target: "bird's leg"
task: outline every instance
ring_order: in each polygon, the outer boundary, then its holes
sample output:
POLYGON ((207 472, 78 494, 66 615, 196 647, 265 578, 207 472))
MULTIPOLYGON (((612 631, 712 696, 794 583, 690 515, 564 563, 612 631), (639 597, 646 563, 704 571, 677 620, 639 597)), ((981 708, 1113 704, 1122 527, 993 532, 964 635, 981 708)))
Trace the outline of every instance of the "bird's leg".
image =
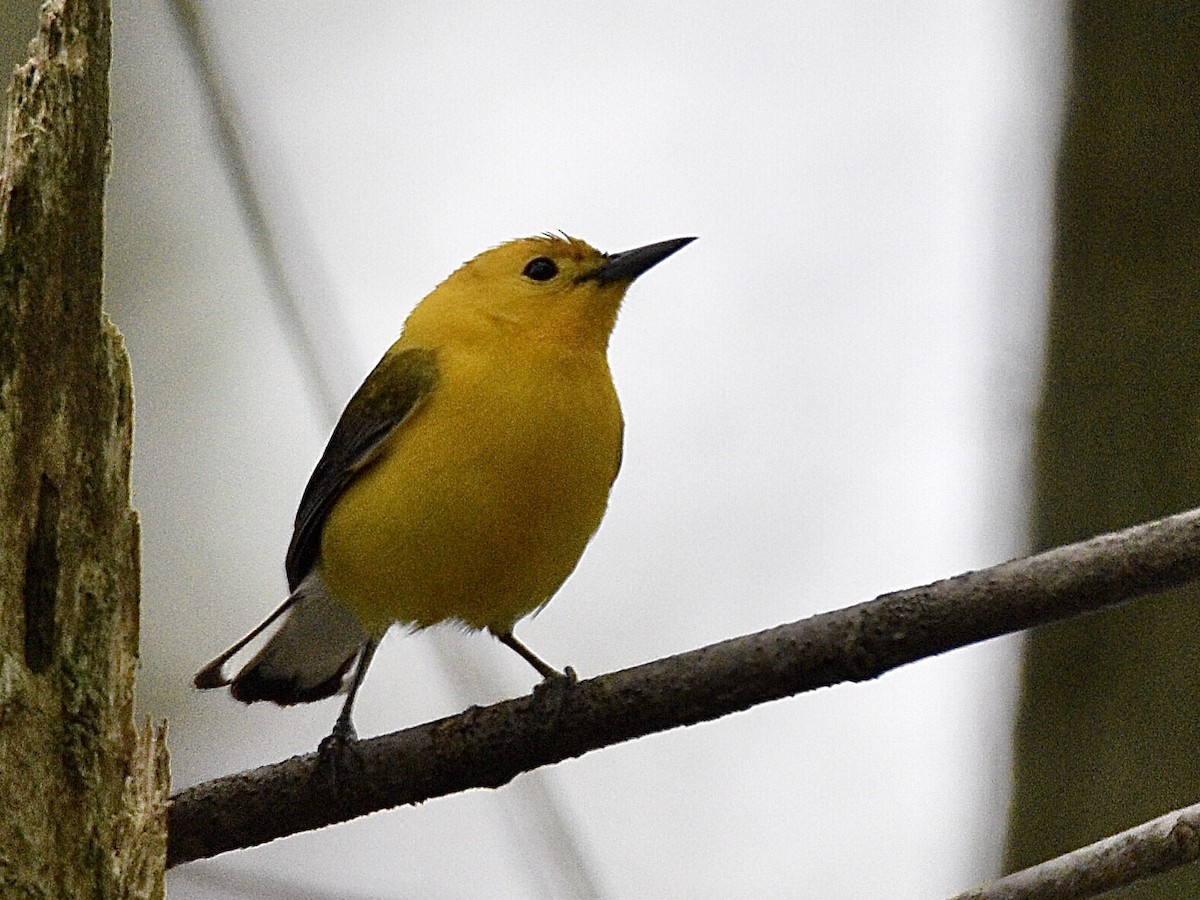
POLYGON ((318 750, 323 755, 333 747, 343 745, 358 739, 352 720, 352 709, 358 691, 364 679, 367 670, 378 645, 378 640, 368 639, 361 648, 345 701, 331 733, 320 744, 318 750))
POLYGON ((493 632, 499 641, 514 650, 534 668, 543 678, 547 682, 572 683, 576 682, 576 675, 572 667, 567 667, 561 672, 548 665, 515 637, 511 630, 504 632, 493 632))

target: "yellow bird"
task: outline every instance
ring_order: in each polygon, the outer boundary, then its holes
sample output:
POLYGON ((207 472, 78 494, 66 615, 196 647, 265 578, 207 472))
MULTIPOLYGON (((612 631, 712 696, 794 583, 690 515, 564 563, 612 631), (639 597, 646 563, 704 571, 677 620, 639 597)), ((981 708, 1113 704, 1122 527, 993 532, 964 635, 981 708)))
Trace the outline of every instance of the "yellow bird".
POLYGON ((610 256, 573 237, 546 235, 507 242, 468 261, 437 287, 410 313, 400 336, 360 387, 342 415, 301 499, 285 564, 291 595, 261 625, 195 675, 197 688, 229 686, 235 699, 287 705, 319 700, 349 688, 331 740, 353 739, 352 704, 380 639, 392 624, 418 630, 444 621, 487 630, 526 659, 545 679, 560 675, 513 636, 514 623, 545 605, 574 569, 601 521, 622 456, 623 420, 607 361, 607 345, 624 295, 634 279, 695 239, 682 237, 610 256), (258 653, 231 678, 223 672, 230 659, 281 616, 283 621, 258 653))

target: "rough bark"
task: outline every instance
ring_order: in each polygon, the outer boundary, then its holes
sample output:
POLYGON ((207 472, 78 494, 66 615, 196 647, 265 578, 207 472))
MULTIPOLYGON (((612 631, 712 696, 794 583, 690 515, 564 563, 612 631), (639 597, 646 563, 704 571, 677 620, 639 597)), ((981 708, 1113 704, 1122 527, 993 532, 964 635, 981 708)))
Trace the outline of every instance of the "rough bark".
MULTIPOLYGON (((1196 4, 1131 0, 1076 0, 1071 21, 1073 63, 1056 201, 1057 229, 1044 397, 1036 428, 1034 543, 1044 548, 1194 504, 1200 493, 1200 14, 1196 4)), ((1016 736, 1015 771, 1008 867, 1025 866, 1114 832, 1200 797, 1196 749, 1200 742, 1200 694, 1194 677, 1200 652, 1200 590, 1192 586, 1158 599, 1030 635, 1016 736)), ((1200 889, 1200 869, 1192 867, 1130 890, 1129 897, 1195 897, 1200 889)))
POLYGON ((120 336, 101 310, 104 185, 109 154, 108 93, 110 13, 107 1, 52 0, 45 5, 29 62, 17 70, 10 90, 0 183, 0 897, 161 897, 165 854, 166 751, 161 729, 133 726, 133 692, 138 643, 138 523, 130 506, 129 471, 132 430, 132 397, 128 361, 120 336))

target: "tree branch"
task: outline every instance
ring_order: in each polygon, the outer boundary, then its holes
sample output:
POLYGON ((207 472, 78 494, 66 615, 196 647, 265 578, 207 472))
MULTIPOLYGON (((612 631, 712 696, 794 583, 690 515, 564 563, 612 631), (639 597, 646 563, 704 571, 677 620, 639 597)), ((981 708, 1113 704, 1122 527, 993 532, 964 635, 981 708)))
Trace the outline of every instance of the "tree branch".
POLYGON ((1170 870, 1200 858, 1200 803, 1179 809, 1087 846, 1012 874, 955 896, 950 900, 1073 900, 1096 896, 1170 870))
POLYGON ((192 787, 175 796, 169 811, 169 866, 340 822, 373 812, 477 787, 500 787, 521 773, 640 736, 716 718, 762 703, 845 681, 865 681, 910 662, 987 639, 1099 609, 1200 578, 1200 509, 921 587, 884 595, 872 601, 592 679, 569 687, 544 686, 530 695, 360 742, 349 747, 334 769, 314 753, 192 787))

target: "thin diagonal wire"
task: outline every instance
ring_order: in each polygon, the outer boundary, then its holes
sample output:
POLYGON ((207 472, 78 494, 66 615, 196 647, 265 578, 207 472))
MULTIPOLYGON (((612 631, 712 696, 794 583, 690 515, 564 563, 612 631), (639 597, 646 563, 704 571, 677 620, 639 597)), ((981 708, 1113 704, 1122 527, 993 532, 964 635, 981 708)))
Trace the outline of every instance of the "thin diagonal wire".
MULTIPOLYGON (((248 871, 230 864, 203 860, 199 865, 192 865, 174 870, 168 877, 169 892, 174 896, 176 888, 186 885, 225 897, 252 897, 256 900, 384 900, 384 895, 376 893, 365 894, 357 892, 349 893, 343 888, 338 888, 336 892, 315 888, 299 880, 268 872, 248 871)), ((389 893, 386 900, 406 900, 407 896, 389 893)))
POLYGON ((264 135, 256 135, 253 147, 245 138, 249 133, 248 123, 228 90, 208 44, 201 12, 191 0, 173 0, 170 4, 179 24, 193 69, 207 98, 218 142, 220 157, 228 173, 279 322, 314 395, 320 403, 322 417, 331 428, 355 385, 345 363, 354 356, 347 326, 340 314, 311 232, 304 226, 304 214, 285 179, 283 161, 264 135))
MULTIPOLYGON (((331 429, 355 383, 347 381, 345 361, 354 355, 347 326, 340 315, 311 234, 304 228, 302 212, 281 173, 285 171, 266 146, 264 136, 257 135, 253 150, 244 138, 248 126, 226 85, 210 47, 201 12, 191 0, 169 0, 191 61, 209 103, 223 164, 229 174, 275 306, 276 314, 314 395, 318 398, 326 427, 331 429)), ((540 773, 532 773, 506 792, 521 808, 506 813, 525 838, 541 848, 536 854, 519 854, 543 897, 569 896, 599 900, 604 896, 585 854, 582 839, 563 810, 563 801, 540 773)), ((471 702, 471 683, 499 683, 496 671, 477 662, 465 670, 442 641, 433 641, 438 659, 464 704, 471 702)))

